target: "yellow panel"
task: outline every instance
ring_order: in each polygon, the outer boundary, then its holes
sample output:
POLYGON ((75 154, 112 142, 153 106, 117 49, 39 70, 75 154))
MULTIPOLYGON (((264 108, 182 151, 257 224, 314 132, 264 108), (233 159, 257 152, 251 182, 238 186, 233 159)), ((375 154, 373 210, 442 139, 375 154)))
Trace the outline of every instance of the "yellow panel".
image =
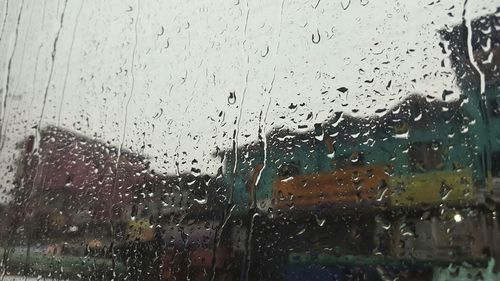
POLYGON ((149 241, 154 240, 154 230, 151 226, 148 220, 140 220, 136 221, 129 221, 129 232, 128 239, 130 240, 149 241))
POLYGON ((406 175, 398 177, 392 177, 389 181, 389 185, 391 189, 391 204, 395 206, 407 206, 423 204, 438 204, 442 202, 446 202, 469 201, 473 199, 473 185, 472 172, 469 168, 461 171, 432 172, 414 175, 406 175))

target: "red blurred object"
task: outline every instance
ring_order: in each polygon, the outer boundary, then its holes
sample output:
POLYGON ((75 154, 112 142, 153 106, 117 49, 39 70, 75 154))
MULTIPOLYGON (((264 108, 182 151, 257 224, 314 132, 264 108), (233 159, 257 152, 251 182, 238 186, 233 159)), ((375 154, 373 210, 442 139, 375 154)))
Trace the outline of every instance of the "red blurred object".
POLYGON ((65 224, 69 222, 76 224, 91 220, 98 221, 125 218, 126 208, 132 201, 134 190, 152 177, 148 170, 148 164, 143 157, 115 147, 95 139, 86 137, 57 127, 47 127, 41 133, 37 146, 34 137, 30 137, 25 141, 23 155, 20 162, 17 178, 18 187, 15 193, 15 200, 28 217, 38 213, 63 214, 65 224))
MULTIPOLYGON (((165 251, 162 260, 162 280, 168 281, 173 280, 186 280, 189 275, 190 280, 203 281, 209 280, 212 273, 212 266, 214 254, 213 249, 204 248, 191 250, 181 250, 170 248, 165 251)), ((233 280, 231 270, 231 263, 234 258, 232 250, 230 248, 222 247, 218 247, 215 252, 215 265, 217 280, 233 280)))

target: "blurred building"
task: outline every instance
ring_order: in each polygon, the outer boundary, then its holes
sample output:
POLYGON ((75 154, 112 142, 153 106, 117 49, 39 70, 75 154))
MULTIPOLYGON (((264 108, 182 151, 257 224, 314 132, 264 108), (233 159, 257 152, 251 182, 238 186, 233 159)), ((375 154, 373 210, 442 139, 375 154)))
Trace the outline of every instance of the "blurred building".
POLYGON ((144 157, 112 146, 106 143, 56 127, 47 127, 42 130, 39 137, 30 136, 23 143, 22 155, 18 164, 13 201, 11 211, 11 219, 15 225, 22 225, 22 221, 31 221, 30 228, 44 228, 33 230, 49 233, 56 229, 72 232, 78 231, 79 225, 85 224, 108 225, 111 220, 118 221, 125 221, 130 215, 134 192, 140 187, 153 180, 153 176, 148 169, 148 163, 144 157))
POLYGON ((225 193, 221 182, 196 170, 189 174, 170 175, 158 174, 149 168, 149 163, 145 157, 125 150, 119 152, 118 148, 99 140, 85 136, 57 127, 48 127, 42 130, 38 138, 31 136, 22 142, 21 156, 18 162, 13 199, 8 209, 10 223, 38 240, 57 237, 63 238, 87 236, 88 239, 111 237, 120 240, 150 240, 154 238, 153 224, 164 226, 163 235, 170 240, 180 234, 171 218, 188 214, 195 217, 200 216, 218 221, 225 193), (120 234, 109 232, 112 225, 120 234))

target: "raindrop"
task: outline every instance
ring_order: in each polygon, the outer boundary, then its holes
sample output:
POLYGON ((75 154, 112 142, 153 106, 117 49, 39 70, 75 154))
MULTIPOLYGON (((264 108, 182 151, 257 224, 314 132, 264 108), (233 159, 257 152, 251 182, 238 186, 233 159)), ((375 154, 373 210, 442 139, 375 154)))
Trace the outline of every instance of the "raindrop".
POLYGON ((320 141, 323 141, 324 137, 324 131, 321 124, 317 124, 313 125, 315 126, 315 138, 320 141))
POLYGON ((341 87, 336 90, 342 93, 344 93, 348 91, 348 88, 344 87, 341 87))
POLYGON ((315 214, 316 224, 317 222, 318 226, 323 226, 325 224, 326 220, 327 219, 321 218, 319 218, 318 215, 315 214))
POLYGON ((231 104, 235 104, 236 100, 236 95, 234 91, 232 91, 229 93, 228 100, 228 104, 233 105, 231 104))
POLYGON ((197 168, 193 168, 195 167, 191 168, 191 174, 196 177, 200 176, 201 172, 201 170, 197 168))
POLYGON ((321 1, 322 0, 318 0, 316 4, 316 5, 313 6, 311 5, 315 10, 319 5, 321 1))
POLYGON ((387 90, 391 87, 392 81, 391 79, 387 84, 386 86, 386 90, 387 90))
POLYGON ((360 153, 356 152, 352 153, 350 157, 350 161, 353 163, 358 163, 360 161, 361 157, 360 153))
POLYGON ((343 10, 347 10, 351 3, 351 0, 349 0, 347 4, 346 6, 345 4, 345 7, 343 2, 341 2, 341 6, 343 10))
POLYGON ((163 25, 162 27, 161 25, 161 30, 160 31, 157 35, 158 37, 163 35, 165 30, 164 29, 163 25))
POLYGON ((447 89, 443 90, 442 97, 443 101, 446 101, 447 97, 452 94, 453 94, 453 91, 449 90, 445 90, 447 89))
POLYGON ((443 182, 441 185, 440 192, 439 191, 441 199, 442 200, 446 200, 448 198, 452 191, 452 187, 443 182))
POLYGON ((269 52, 269 46, 266 46, 266 50, 264 54, 261 54, 261 58, 262 56, 263 58, 267 56, 269 52))
POLYGON ((420 112, 414 119, 414 121, 418 121, 421 120, 422 116, 422 112, 420 112))
POLYGON ((196 199, 195 197, 194 201, 199 204, 202 205, 206 204, 208 200, 206 198, 200 199, 196 199))
POLYGON ((395 133, 394 138, 399 139, 408 139, 409 137, 409 126, 407 123, 403 123, 395 127, 395 133))
POLYGON ((317 31, 317 38, 315 41, 315 35, 313 32, 312 37, 312 41, 314 44, 318 44, 320 42, 321 38, 318 28, 317 31))

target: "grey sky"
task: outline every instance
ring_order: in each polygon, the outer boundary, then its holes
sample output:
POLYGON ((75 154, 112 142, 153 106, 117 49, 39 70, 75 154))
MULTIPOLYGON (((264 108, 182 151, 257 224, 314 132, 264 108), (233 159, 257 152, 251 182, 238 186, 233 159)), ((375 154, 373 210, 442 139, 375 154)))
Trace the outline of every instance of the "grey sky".
MULTIPOLYGON (((125 129, 124 146, 158 159, 153 168, 173 173, 176 151, 186 163, 180 167, 183 172, 190 169, 192 159, 197 158, 202 172, 213 173, 218 164, 209 156, 216 146, 229 148, 236 119, 240 120, 238 140, 241 145, 257 139, 260 113, 264 117, 269 105, 266 122, 259 122, 267 130, 280 125, 295 128, 300 124, 311 126, 328 118, 330 110, 345 111, 359 110, 357 115, 371 115, 377 109, 390 106, 412 93, 422 93, 440 97, 444 89, 457 91, 452 70, 448 63, 441 67, 441 61, 447 57, 442 54, 437 30, 462 22, 463 1, 431 1, 358 0, 310 1, 206 1, 202 0, 138 1, 76 1, 52 0, 1 1, 0 6, 0 22, 2 29, 0 45, 0 74, 2 97, 7 103, 4 121, 5 145, 1 153, 1 170, 5 171, 15 158, 14 144, 29 134, 33 134, 35 125, 57 124, 120 145, 125 129), (230 91, 236 94, 235 104, 227 103, 230 91), (53 64, 51 56, 57 34, 56 50, 53 64), (335 89, 345 87, 350 90, 344 95, 335 89), (291 103, 300 105, 293 111, 288 108, 291 103), (40 122, 46 89, 47 98, 40 122), (143 143, 152 145, 141 152, 143 143), (311 111, 314 120, 305 120, 311 111), (10 90, 5 96, 7 82, 10 90)), ((498 0, 470 0, 466 16, 473 18, 494 12, 500 4, 498 0)), ((5 172, 1 182, 5 185, 12 173, 5 172)))

